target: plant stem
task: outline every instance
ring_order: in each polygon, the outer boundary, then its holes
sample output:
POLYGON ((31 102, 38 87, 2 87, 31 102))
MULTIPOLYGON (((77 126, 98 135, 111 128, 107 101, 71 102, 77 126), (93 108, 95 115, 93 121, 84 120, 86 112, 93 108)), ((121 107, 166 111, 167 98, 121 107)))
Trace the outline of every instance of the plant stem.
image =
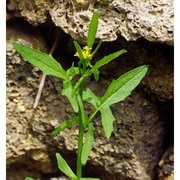
POLYGON ((35 100, 33 107, 35 109, 37 106, 39 102, 43 88, 45 83, 46 76, 43 72, 43 76, 42 74, 41 80, 39 85, 37 94, 35 100))
POLYGON ((81 156, 82 152, 83 142, 84 128, 82 122, 80 122, 79 124, 79 128, 78 143, 78 148, 77 163, 77 171, 76 173, 78 180, 80 180, 80 179, 82 176, 82 169, 81 156))
POLYGON ((82 177, 82 165, 81 160, 83 144, 83 140, 84 132, 86 124, 87 118, 86 120, 86 115, 83 102, 82 98, 83 96, 83 89, 85 80, 84 80, 79 87, 79 89, 77 97, 78 105, 80 110, 79 113, 79 119, 80 117, 79 124, 79 128, 78 143, 78 147, 77 164, 77 175, 76 173, 78 180, 82 177))
MULTIPOLYGON (((37 95, 36 96, 35 101, 33 106, 34 110, 38 105, 41 95, 45 82, 46 78, 46 75, 43 73, 39 86, 37 95)), ((49 53, 49 55, 52 55, 56 48, 58 43, 59 37, 59 31, 57 31, 57 34, 55 40, 49 53)))
POLYGON ((78 144, 78 149, 77 164, 77 174, 78 180, 81 178, 82 174, 82 167, 81 158, 82 152, 83 142, 83 138, 85 126, 86 119, 84 107, 82 100, 82 88, 83 84, 82 86, 81 84, 79 94, 77 95, 77 99, 80 111, 79 112, 80 117, 79 126, 78 144))

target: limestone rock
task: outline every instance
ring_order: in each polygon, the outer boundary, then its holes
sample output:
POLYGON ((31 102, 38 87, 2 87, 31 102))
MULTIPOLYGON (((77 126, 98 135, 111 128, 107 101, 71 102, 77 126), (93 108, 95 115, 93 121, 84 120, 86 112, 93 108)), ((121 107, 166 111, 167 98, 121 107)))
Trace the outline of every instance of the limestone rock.
MULTIPOLYGON (((46 172, 52 171, 53 164, 48 154, 47 153, 47 149, 45 144, 33 134, 31 132, 31 123, 34 119, 33 116, 34 112, 32 106, 38 83, 41 72, 37 69, 32 67, 19 56, 15 51, 12 46, 12 42, 16 41, 24 44, 41 50, 46 51, 45 43, 41 36, 35 31, 30 27, 19 25, 16 22, 16 26, 8 26, 7 29, 7 138, 6 136, 7 142, 7 163, 9 172, 11 172, 11 165, 20 163, 22 167, 23 163, 29 165, 37 166, 40 172, 46 172), (42 162, 41 166, 38 166, 37 162, 42 162), (26 32, 31 32, 31 35, 30 35, 26 32)), ((27 174, 26 170, 21 173, 23 174, 21 178, 25 177, 24 175, 27 174)))
POLYGON ((174 180, 174 147, 172 144, 166 151, 163 155, 159 163, 159 180, 174 180))
POLYGON ((26 0, 20 1, 22 0, 10 0, 8 4, 7 5, 7 9, 9 10, 9 14, 10 13, 17 17, 22 17, 26 18, 28 22, 32 23, 33 25, 37 25, 45 22, 47 17, 47 2, 49 1, 39 0, 34 0, 30 1, 26 0))
POLYGON ((10 12, 14 13, 15 16, 21 16, 31 23, 35 25, 39 24, 44 23, 49 13, 54 24, 58 27, 62 28, 66 33, 70 34, 73 38, 78 40, 84 42, 87 35, 87 28, 90 19, 94 11, 98 11, 100 15, 98 35, 96 36, 99 38, 104 39, 104 41, 111 41, 116 40, 118 36, 122 36, 128 41, 132 40, 136 40, 142 37, 150 41, 164 43, 169 45, 173 45, 174 22, 173 19, 174 15, 173 6, 173 0, 143 0, 145 1, 137 0, 100 0, 96 1, 88 0, 84 0, 80 1, 76 0, 72 0, 68 1, 64 0, 36 0, 30 1, 26 0, 22 1, 18 0, 10 0, 7 7, 10 12))

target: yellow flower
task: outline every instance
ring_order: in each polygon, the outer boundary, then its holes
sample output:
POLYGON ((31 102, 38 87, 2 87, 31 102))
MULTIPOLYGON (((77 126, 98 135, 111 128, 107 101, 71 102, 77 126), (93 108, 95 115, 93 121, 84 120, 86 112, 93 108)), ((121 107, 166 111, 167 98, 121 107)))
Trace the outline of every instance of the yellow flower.
MULTIPOLYGON (((91 48, 87 47, 89 46, 84 46, 86 47, 83 47, 82 54, 85 60, 86 59, 91 58, 91 48)), ((77 51, 75 55, 76 56, 80 57, 79 56, 78 52, 77 51)))

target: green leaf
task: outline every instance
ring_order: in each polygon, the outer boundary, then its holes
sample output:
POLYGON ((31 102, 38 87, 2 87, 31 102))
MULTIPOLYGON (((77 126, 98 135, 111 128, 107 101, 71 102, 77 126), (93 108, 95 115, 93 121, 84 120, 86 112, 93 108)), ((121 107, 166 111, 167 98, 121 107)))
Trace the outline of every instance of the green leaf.
POLYGON ((55 129, 51 134, 54 136, 58 134, 59 132, 60 134, 60 131, 64 130, 64 129, 69 127, 75 124, 79 121, 79 117, 78 116, 74 116, 76 117, 73 117, 67 120, 61 124, 60 125, 60 126, 55 129))
POLYGON ((101 39, 98 44, 92 54, 91 53, 91 57, 92 59, 100 47, 103 41, 101 39))
POLYGON ((103 57, 102 59, 95 63, 95 64, 90 71, 90 73, 97 73, 97 70, 101 67, 113 60, 124 53, 128 52, 127 51, 123 49, 107 56, 103 57))
POLYGON ((79 74, 79 68, 77 67, 72 66, 66 71, 66 75, 70 81, 71 80, 75 77, 75 76, 79 74))
POLYGON ((93 144, 94 139, 93 130, 93 125, 94 124, 90 123, 89 122, 88 129, 85 139, 82 150, 81 159, 82 166, 83 165, 85 165, 88 159, 88 157, 91 151, 93 144))
POLYGON ((65 174, 70 178, 72 179, 76 179, 77 177, 73 172, 67 163, 59 153, 56 153, 56 157, 58 165, 58 168, 65 174))
POLYGON ((106 138, 109 138, 110 137, 112 132, 113 132, 113 123, 115 120, 115 119, 110 108, 108 107, 104 108, 102 108, 100 109, 102 121, 102 125, 105 133, 106 138))
POLYGON ((73 108, 73 109, 76 113, 80 110, 79 109, 76 96, 72 96, 72 93, 74 89, 70 80, 66 81, 63 81, 63 86, 62 95, 66 96, 71 104, 73 108))
POLYGON ((81 77, 78 81, 77 83, 76 81, 76 83, 73 90, 72 95, 73 98, 75 94, 81 85, 84 81, 84 80, 90 76, 90 74, 87 70, 81 77))
POLYGON ((95 69, 93 72, 94 78, 97 82, 99 79, 99 74, 100 74, 98 69, 95 69))
POLYGON ((88 87, 86 90, 86 91, 83 92, 83 100, 93 105, 95 108, 95 109, 99 108, 97 107, 100 106, 101 102, 100 103, 100 98, 95 95, 88 87))
POLYGON ((119 102, 123 100, 128 96, 129 96, 131 92, 140 82, 147 72, 148 71, 148 67, 147 65, 143 65, 128 72, 121 76, 116 80, 113 81, 109 86, 103 97, 100 98, 101 104, 102 105, 98 106, 95 112, 100 111, 101 113, 102 119, 102 123, 105 133, 106 137, 109 138, 113 130, 113 121, 115 120, 114 116, 113 116, 109 106, 110 106, 115 103, 119 102))
POLYGON ((83 51, 81 47, 77 41, 73 41, 75 47, 77 52, 80 59, 81 62, 84 58, 82 52, 83 51))
POLYGON ((82 177, 84 178, 80 178, 80 180, 101 180, 98 178, 86 178, 82 177))
POLYGON ((34 180, 34 179, 30 177, 26 177, 25 180, 34 180))
POLYGON ((67 79, 65 71, 59 63, 50 55, 46 54, 42 52, 31 48, 18 43, 13 43, 13 46, 20 55, 32 64, 38 68, 42 71, 43 71, 45 75, 52 75, 64 79, 62 80, 67 80, 67 79))
POLYGON ((92 48, 93 46, 97 31, 98 27, 98 14, 99 13, 95 12, 94 13, 91 20, 89 27, 88 33, 88 37, 87 41, 88 47, 92 48))
POLYGON ((100 106, 106 107, 123 100, 128 96, 129 96, 131 92, 140 82, 147 72, 148 71, 148 67, 147 65, 143 65, 130 71, 124 74, 116 80, 113 81, 109 86, 104 95, 101 99, 102 105, 100 106))

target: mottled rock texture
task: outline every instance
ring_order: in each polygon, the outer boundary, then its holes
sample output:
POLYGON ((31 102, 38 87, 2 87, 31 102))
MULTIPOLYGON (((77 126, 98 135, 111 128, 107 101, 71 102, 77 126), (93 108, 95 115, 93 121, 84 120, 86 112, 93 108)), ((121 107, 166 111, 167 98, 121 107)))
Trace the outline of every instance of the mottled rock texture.
POLYGON ((158 165, 159 165, 159 170, 158 172, 159 176, 159 180, 174 180, 174 147, 172 144, 166 151, 163 155, 158 165))
POLYGON ((159 42, 171 45, 173 45, 173 36, 174 28, 173 19, 174 15, 173 6, 173 0, 143 0, 145 1, 137 0, 96 0, 98 1, 86 0, 81 1, 75 0, 68 0, 70 1, 62 0, 31 0, 33 1, 25 0, 9 0, 7 7, 10 13, 16 16, 20 16, 24 17, 27 21, 35 25, 39 24, 44 23, 49 15, 55 25, 63 29, 67 33, 71 35, 75 39, 77 39, 83 42, 87 36, 87 27, 90 19, 94 11, 98 11, 100 15, 98 37, 107 41, 112 41, 118 38, 117 36, 121 35, 127 40, 136 40, 142 37, 150 41, 155 42, 159 42))

